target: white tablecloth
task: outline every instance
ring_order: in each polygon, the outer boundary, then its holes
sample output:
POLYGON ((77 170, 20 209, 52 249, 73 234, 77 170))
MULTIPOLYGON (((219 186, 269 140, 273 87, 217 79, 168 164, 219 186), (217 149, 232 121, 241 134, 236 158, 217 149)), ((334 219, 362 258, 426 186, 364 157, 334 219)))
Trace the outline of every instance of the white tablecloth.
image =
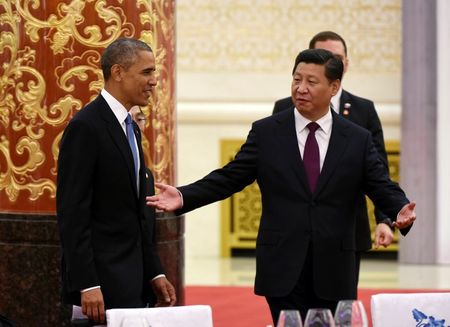
POLYGON ((190 306, 186 306, 155 308, 131 309, 111 309, 106 311, 107 323, 107 327, 192 327, 213 327, 211 307, 206 305, 194 305, 190 306))
POLYGON ((433 319, 437 321, 445 320, 444 326, 450 326, 450 293, 413 293, 391 294, 381 294, 373 295, 371 299, 371 311, 373 327, 388 327, 392 326, 399 327, 405 327, 416 326, 419 322, 426 323, 430 323, 433 319))

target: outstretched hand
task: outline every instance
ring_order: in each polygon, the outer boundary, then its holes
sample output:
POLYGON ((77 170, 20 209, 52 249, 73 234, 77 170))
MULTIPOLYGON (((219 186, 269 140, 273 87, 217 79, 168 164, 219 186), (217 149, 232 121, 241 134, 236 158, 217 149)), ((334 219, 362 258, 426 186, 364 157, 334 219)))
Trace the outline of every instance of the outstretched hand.
POLYGON ((393 224, 396 228, 401 229, 405 228, 411 225, 416 219, 416 214, 414 210, 414 209, 416 205, 415 201, 405 205, 400 211, 397 217, 397 219, 393 224))
POLYGON ((174 187, 169 185, 159 183, 155 183, 155 187, 160 191, 157 195, 151 196, 146 197, 146 204, 157 209, 165 211, 173 211, 182 207, 182 200, 181 195, 178 190, 174 187))

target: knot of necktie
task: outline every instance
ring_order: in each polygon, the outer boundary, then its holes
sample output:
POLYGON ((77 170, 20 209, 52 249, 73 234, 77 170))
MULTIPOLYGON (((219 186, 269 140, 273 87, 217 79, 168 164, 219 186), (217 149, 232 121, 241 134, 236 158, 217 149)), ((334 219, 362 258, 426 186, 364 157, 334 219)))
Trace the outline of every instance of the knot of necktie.
POLYGON ((315 122, 309 122, 311 123, 307 124, 307 128, 308 128, 310 132, 315 133, 316 130, 320 127, 319 124, 318 124, 315 122))
POLYGON ((126 125, 128 125, 132 124, 132 119, 130 114, 127 114, 127 116, 125 120, 126 125))

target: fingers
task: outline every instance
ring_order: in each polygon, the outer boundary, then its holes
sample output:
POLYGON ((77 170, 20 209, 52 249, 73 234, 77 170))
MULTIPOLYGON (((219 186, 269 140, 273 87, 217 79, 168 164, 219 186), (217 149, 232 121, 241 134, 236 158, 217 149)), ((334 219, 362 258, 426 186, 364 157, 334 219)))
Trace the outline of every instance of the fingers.
POLYGON ((82 312, 90 319, 96 322, 101 323, 105 322, 105 309, 104 305, 103 296, 99 288, 84 292, 81 293, 81 300, 82 312))
POLYGON ((379 248, 380 244, 380 235, 376 234, 375 233, 374 242, 374 248, 377 249, 379 248))
POLYGON ((389 226, 385 223, 381 223, 376 226, 376 227, 374 239, 374 246, 377 250, 380 246, 386 247, 385 248, 391 244, 393 239, 393 233, 389 226))
POLYGON ((169 305, 171 306, 175 305, 177 299, 176 298, 176 293, 174 288, 169 282, 168 289, 169 301, 169 305))
POLYGON ((176 295, 175 290, 171 283, 164 277, 163 277, 152 281, 152 287, 154 291, 157 296, 157 301, 156 305, 157 307, 168 306, 173 306, 176 302, 176 295))
POLYGON ((408 205, 408 207, 412 212, 415 208, 416 204, 413 200, 413 202, 410 202, 408 205))
POLYGON ((162 191, 165 191, 163 190, 167 189, 167 185, 165 184, 160 183, 156 182, 155 185, 156 188, 162 191))

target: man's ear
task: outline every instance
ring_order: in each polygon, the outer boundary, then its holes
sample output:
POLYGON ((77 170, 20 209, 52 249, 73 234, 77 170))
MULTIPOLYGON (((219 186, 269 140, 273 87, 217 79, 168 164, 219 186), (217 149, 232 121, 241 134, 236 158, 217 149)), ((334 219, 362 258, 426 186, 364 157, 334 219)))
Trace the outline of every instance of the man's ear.
POLYGON ((122 77, 122 66, 118 64, 113 64, 111 68, 111 78, 116 81, 119 82, 121 81, 122 77))
POLYGON ((343 74, 345 74, 347 71, 349 67, 349 61, 348 57, 346 57, 343 62, 344 66, 344 70, 343 74))
POLYGON ((333 96, 337 94, 338 90, 340 89, 341 81, 339 80, 335 80, 331 82, 332 92, 332 94, 333 96))

